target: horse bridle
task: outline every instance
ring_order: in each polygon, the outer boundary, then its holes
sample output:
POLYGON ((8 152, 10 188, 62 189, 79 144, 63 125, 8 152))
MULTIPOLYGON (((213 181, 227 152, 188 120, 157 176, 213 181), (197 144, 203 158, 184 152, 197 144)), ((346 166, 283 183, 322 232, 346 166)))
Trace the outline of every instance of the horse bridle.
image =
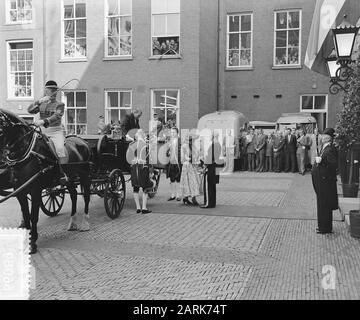
MULTIPOLYGON (((39 155, 33 151, 36 143, 37 139, 41 137, 41 129, 34 125, 30 125, 32 128, 26 133, 12 142, 7 144, 4 148, 7 152, 5 154, 5 164, 10 167, 13 167, 22 163, 29 159, 32 154, 36 155, 38 157, 39 155), (32 136, 30 144, 26 151, 19 158, 15 159, 11 159, 11 150, 15 148, 18 143, 26 138, 32 134, 32 136)), ((4 134, 4 128, 7 129, 17 127, 22 127, 26 125, 23 123, 15 123, 4 113, 0 111, 0 136, 4 134)))

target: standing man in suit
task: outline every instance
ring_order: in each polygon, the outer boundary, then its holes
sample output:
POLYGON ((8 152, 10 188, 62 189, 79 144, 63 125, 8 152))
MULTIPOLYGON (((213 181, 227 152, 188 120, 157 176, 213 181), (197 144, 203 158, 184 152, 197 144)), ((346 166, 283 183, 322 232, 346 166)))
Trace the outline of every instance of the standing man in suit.
POLYGON ((266 146, 265 171, 268 172, 272 172, 273 170, 273 166, 274 148, 273 150, 274 144, 274 133, 271 133, 267 138, 266 146))
POLYGON ((332 211, 338 209, 337 179, 338 157, 337 151, 333 143, 333 139, 335 135, 335 130, 332 128, 328 128, 324 130, 322 137, 322 149, 319 156, 315 157, 315 163, 312 170, 312 180, 317 199, 317 212, 318 226, 317 233, 322 234, 332 233, 332 211))
POLYGON ((305 133, 301 128, 299 131, 299 136, 297 140, 297 151, 296 153, 297 157, 297 161, 299 170, 299 174, 305 175, 305 164, 306 156, 307 152, 306 152, 309 145, 309 140, 305 133))
POLYGON ((296 171, 296 157, 297 143, 297 139, 295 135, 295 128, 292 129, 292 131, 289 127, 287 130, 287 135, 285 139, 285 172, 289 172, 291 169, 291 172, 295 173, 296 171))
POLYGON ((280 173, 282 170, 282 165, 283 151, 285 143, 285 140, 283 136, 282 132, 278 131, 275 136, 273 149, 274 151, 274 162, 275 172, 280 173))
POLYGON ((254 129, 251 128, 249 133, 246 137, 246 152, 248 160, 247 162, 248 166, 248 171, 254 171, 255 169, 255 150, 254 141, 255 143, 254 129))
POLYGON ((255 141, 256 161, 256 167, 257 167, 256 171, 259 172, 264 172, 265 157, 266 147, 266 135, 264 135, 263 131, 261 128, 258 132, 258 133, 257 137, 255 141))
POLYGON ((205 170, 204 181, 204 205, 201 206, 202 209, 215 208, 216 206, 216 186, 219 182, 219 175, 216 171, 217 166, 221 165, 224 161, 220 160, 221 155, 222 147, 219 141, 219 134, 213 131, 211 140, 212 140, 210 144, 205 152, 204 159, 205 170))
POLYGON ((138 129, 140 129, 139 120, 142 115, 142 111, 140 109, 136 108, 131 114, 127 114, 121 121, 121 126, 122 136, 126 136, 127 140, 132 141, 134 141, 134 137, 138 129))

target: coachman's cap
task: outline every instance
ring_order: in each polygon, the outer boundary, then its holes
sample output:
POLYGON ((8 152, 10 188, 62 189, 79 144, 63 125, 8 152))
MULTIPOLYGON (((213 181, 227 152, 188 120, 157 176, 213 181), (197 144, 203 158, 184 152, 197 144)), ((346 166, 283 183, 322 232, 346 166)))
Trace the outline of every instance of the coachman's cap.
POLYGON ((323 132, 324 135, 328 135, 333 138, 335 137, 335 130, 332 128, 326 128, 323 132))
POLYGON ((56 82, 52 80, 50 80, 46 82, 45 87, 46 88, 54 89, 58 89, 58 86, 56 82))

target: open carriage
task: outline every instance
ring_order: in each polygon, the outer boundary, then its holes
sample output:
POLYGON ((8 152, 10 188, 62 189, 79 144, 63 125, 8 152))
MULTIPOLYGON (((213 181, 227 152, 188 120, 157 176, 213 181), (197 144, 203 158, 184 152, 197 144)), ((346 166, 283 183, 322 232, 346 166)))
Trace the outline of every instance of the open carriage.
MULTIPOLYGON (((127 161, 126 156, 128 148, 130 143, 122 139, 114 139, 109 136, 88 135, 82 137, 89 145, 92 152, 92 160, 88 163, 63 165, 64 171, 72 174, 77 170, 82 170, 82 167, 87 166, 91 176, 91 194, 99 196, 104 199, 104 206, 107 214, 111 219, 115 219, 119 217, 123 209, 126 196, 126 185, 130 180, 130 165, 127 161)), ((61 210, 63 206, 65 198, 65 188, 56 185, 56 187, 43 190, 41 208, 46 215, 53 217, 57 215, 61 210)), ((164 167, 161 164, 150 166, 152 172, 156 171, 156 184, 149 194, 149 198, 154 198, 157 192, 160 181, 161 172, 164 167)), ((82 195, 82 192, 77 193, 82 195)))

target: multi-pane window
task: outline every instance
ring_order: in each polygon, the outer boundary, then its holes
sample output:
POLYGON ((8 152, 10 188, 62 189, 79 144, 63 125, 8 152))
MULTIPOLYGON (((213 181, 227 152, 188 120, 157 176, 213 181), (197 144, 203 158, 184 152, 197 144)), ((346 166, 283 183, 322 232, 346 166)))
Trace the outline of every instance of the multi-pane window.
POLYGON ((62 58, 85 58, 87 54, 87 49, 86 28, 87 24, 86 15, 86 0, 63 0, 63 28, 62 51, 62 58))
POLYGON ((130 114, 132 109, 132 92, 129 90, 108 90, 105 92, 106 96, 105 115, 106 115, 105 119, 106 123, 117 124, 126 114, 130 114))
POLYGON ((65 115, 66 131, 69 135, 73 134, 82 135, 87 133, 87 91, 65 91, 63 95, 63 99, 65 104, 65 111, 66 109, 65 115))
POLYGON ((252 14, 246 14, 228 15, 228 24, 227 47, 227 67, 248 67, 252 65, 252 14))
POLYGON ((302 111, 317 112, 315 111, 322 112, 327 110, 327 108, 328 99, 327 95, 302 95, 301 98, 301 111, 302 111))
POLYGON ((292 65, 300 65, 301 45, 301 10, 292 10, 290 11, 283 11, 275 12, 275 45, 274 64, 275 66, 292 65))
POLYGON ((131 56, 132 54, 132 0, 106 0, 106 21, 107 25, 106 46, 106 56, 112 57, 131 56))
POLYGON ((152 10, 152 56, 167 55, 174 55, 179 54, 180 44, 180 0, 151 0, 152 10))
POLYGON ((8 42, 8 64, 8 92, 9 98, 14 98, 33 97, 33 42, 8 42))
POLYGON ((7 23, 28 23, 32 21, 33 17, 33 15, 32 0, 7 0, 7 23))
MULTIPOLYGON (((300 96, 300 111, 311 114, 311 116, 315 118, 317 123, 317 126, 321 133, 327 126, 328 104, 328 95, 304 95, 300 96)), ((311 133, 310 129, 306 132, 311 133)))
POLYGON ((179 126, 180 97, 180 93, 179 90, 169 89, 157 90, 152 90, 152 116, 157 113, 158 120, 162 122, 165 127, 170 128, 174 126, 179 126))

